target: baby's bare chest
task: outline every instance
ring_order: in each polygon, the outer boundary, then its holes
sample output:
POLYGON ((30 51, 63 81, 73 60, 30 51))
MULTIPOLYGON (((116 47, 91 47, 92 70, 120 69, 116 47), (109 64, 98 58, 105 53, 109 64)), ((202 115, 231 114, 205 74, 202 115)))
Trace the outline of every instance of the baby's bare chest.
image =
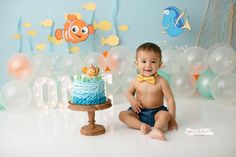
POLYGON ((161 84, 160 86, 160 84, 156 84, 154 85, 149 83, 143 82, 142 83, 138 83, 136 86, 136 90, 137 94, 147 95, 150 94, 162 94, 161 84))

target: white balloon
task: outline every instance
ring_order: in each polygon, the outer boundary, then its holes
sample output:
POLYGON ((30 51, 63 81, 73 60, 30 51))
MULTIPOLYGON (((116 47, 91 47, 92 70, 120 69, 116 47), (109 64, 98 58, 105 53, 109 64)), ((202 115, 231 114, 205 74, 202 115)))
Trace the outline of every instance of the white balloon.
POLYGON ((181 55, 178 50, 168 49, 167 49, 163 51, 162 54, 163 67, 165 67, 162 70, 168 73, 173 73, 177 72, 180 68, 182 63, 181 59, 181 55))
POLYGON ((225 73, 233 71, 236 65, 236 54, 235 54, 233 49, 229 47, 218 47, 212 52, 209 58, 209 64, 211 68, 214 72, 219 74, 220 73, 225 73))
POLYGON ((54 72, 59 70, 59 65, 62 60, 64 57, 64 56, 65 55, 61 54, 54 53, 49 56, 51 60, 52 65, 51 69, 52 67, 52 71, 54 71, 54 72))
POLYGON ((229 44, 225 43, 216 43, 212 45, 208 48, 208 50, 210 54, 216 49, 220 47, 223 47, 232 48, 229 44))
POLYGON ((111 94, 113 95, 118 92, 121 86, 121 81, 120 76, 116 75, 112 74, 114 75, 110 75, 109 81, 107 78, 106 83, 106 95, 111 95, 111 94))
POLYGON ((117 74, 121 74, 126 72, 129 71, 129 67, 133 66, 132 65, 132 61, 130 60, 135 60, 135 53, 131 52, 127 47, 121 46, 116 46, 118 47, 113 47, 109 52, 109 54, 107 58, 107 62, 110 69, 111 69, 112 73, 117 74))
POLYGON ((22 81, 16 80, 11 80, 4 85, 1 90, 3 104, 6 109, 10 111, 22 111, 28 108, 29 108, 30 105, 32 100, 32 92, 28 84, 22 81))
POLYGON ((130 86, 131 82, 137 75, 138 74, 132 72, 130 73, 124 73, 121 78, 121 89, 124 91, 122 92, 127 92, 127 91, 130 86))
POLYGON ((223 74, 218 75, 212 80, 211 84, 211 88, 212 94, 215 99, 216 100, 222 103, 227 104, 232 104, 236 105, 236 101, 235 97, 236 93, 236 74, 230 73, 225 73, 223 74))
POLYGON ((232 73, 236 74, 236 65, 234 69, 232 72, 232 73))
POLYGON ((196 89, 196 81, 194 77, 192 75, 182 71, 179 72, 174 74, 171 77, 170 85, 172 90, 174 94, 175 95, 179 97, 189 97, 193 95, 195 93, 196 89))
POLYGON ((102 71, 104 71, 106 67, 106 61, 105 57, 101 54, 97 52, 95 52, 87 54, 84 60, 84 65, 86 66, 90 66, 88 65, 93 64, 94 66, 98 66, 102 71))
POLYGON ((190 47, 188 48, 187 48, 185 53, 183 57, 183 63, 182 65, 185 71, 192 74, 199 74, 205 71, 208 67, 208 51, 200 47, 190 47))
POLYGON ((52 61, 49 56, 43 53, 36 53, 33 57, 32 59, 34 72, 35 72, 35 75, 40 76, 44 76, 50 73, 52 69, 52 61))
POLYGON ((83 64, 82 58, 78 55, 74 54, 69 54, 65 56, 64 57, 61 63, 60 64, 60 68, 64 73, 65 74, 70 75, 68 76, 73 76, 79 73, 81 73, 82 68, 83 64))

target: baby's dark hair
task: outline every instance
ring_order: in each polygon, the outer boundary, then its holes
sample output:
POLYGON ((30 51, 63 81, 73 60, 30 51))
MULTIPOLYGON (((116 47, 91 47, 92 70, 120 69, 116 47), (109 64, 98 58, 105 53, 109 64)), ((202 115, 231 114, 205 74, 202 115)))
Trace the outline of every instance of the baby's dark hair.
POLYGON ((136 53, 136 58, 139 51, 146 51, 147 53, 152 52, 156 54, 159 54, 160 55, 160 59, 162 59, 162 53, 160 47, 156 44, 149 42, 145 42, 147 43, 144 43, 137 48, 136 53))

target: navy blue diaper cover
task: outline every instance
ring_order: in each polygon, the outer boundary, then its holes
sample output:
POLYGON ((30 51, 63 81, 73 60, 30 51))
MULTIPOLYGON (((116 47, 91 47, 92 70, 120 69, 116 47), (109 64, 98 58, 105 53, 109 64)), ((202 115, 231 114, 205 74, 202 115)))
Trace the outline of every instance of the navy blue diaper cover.
MULTIPOLYGON (((141 109, 141 112, 139 113, 138 114, 139 117, 141 122, 145 123, 151 126, 154 126, 155 122, 155 118, 154 117, 157 112, 162 111, 168 111, 167 106, 166 108, 163 104, 162 106, 157 108, 151 109, 145 109, 147 108, 141 109)), ((132 110, 133 111, 131 107, 129 107, 128 110, 132 110)))

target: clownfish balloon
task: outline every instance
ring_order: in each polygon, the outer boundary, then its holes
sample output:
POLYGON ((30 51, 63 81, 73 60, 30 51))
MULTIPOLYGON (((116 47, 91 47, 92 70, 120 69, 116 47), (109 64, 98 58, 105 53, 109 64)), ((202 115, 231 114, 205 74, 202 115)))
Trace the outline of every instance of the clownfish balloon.
POLYGON ((64 25, 64 27, 63 29, 57 28, 55 32, 55 38, 58 40, 64 39, 67 42, 71 42, 75 44, 76 43, 81 42, 87 39, 90 34, 94 34, 94 27, 91 25, 87 25, 83 20, 79 20, 75 15, 68 15, 67 20, 64 25))

